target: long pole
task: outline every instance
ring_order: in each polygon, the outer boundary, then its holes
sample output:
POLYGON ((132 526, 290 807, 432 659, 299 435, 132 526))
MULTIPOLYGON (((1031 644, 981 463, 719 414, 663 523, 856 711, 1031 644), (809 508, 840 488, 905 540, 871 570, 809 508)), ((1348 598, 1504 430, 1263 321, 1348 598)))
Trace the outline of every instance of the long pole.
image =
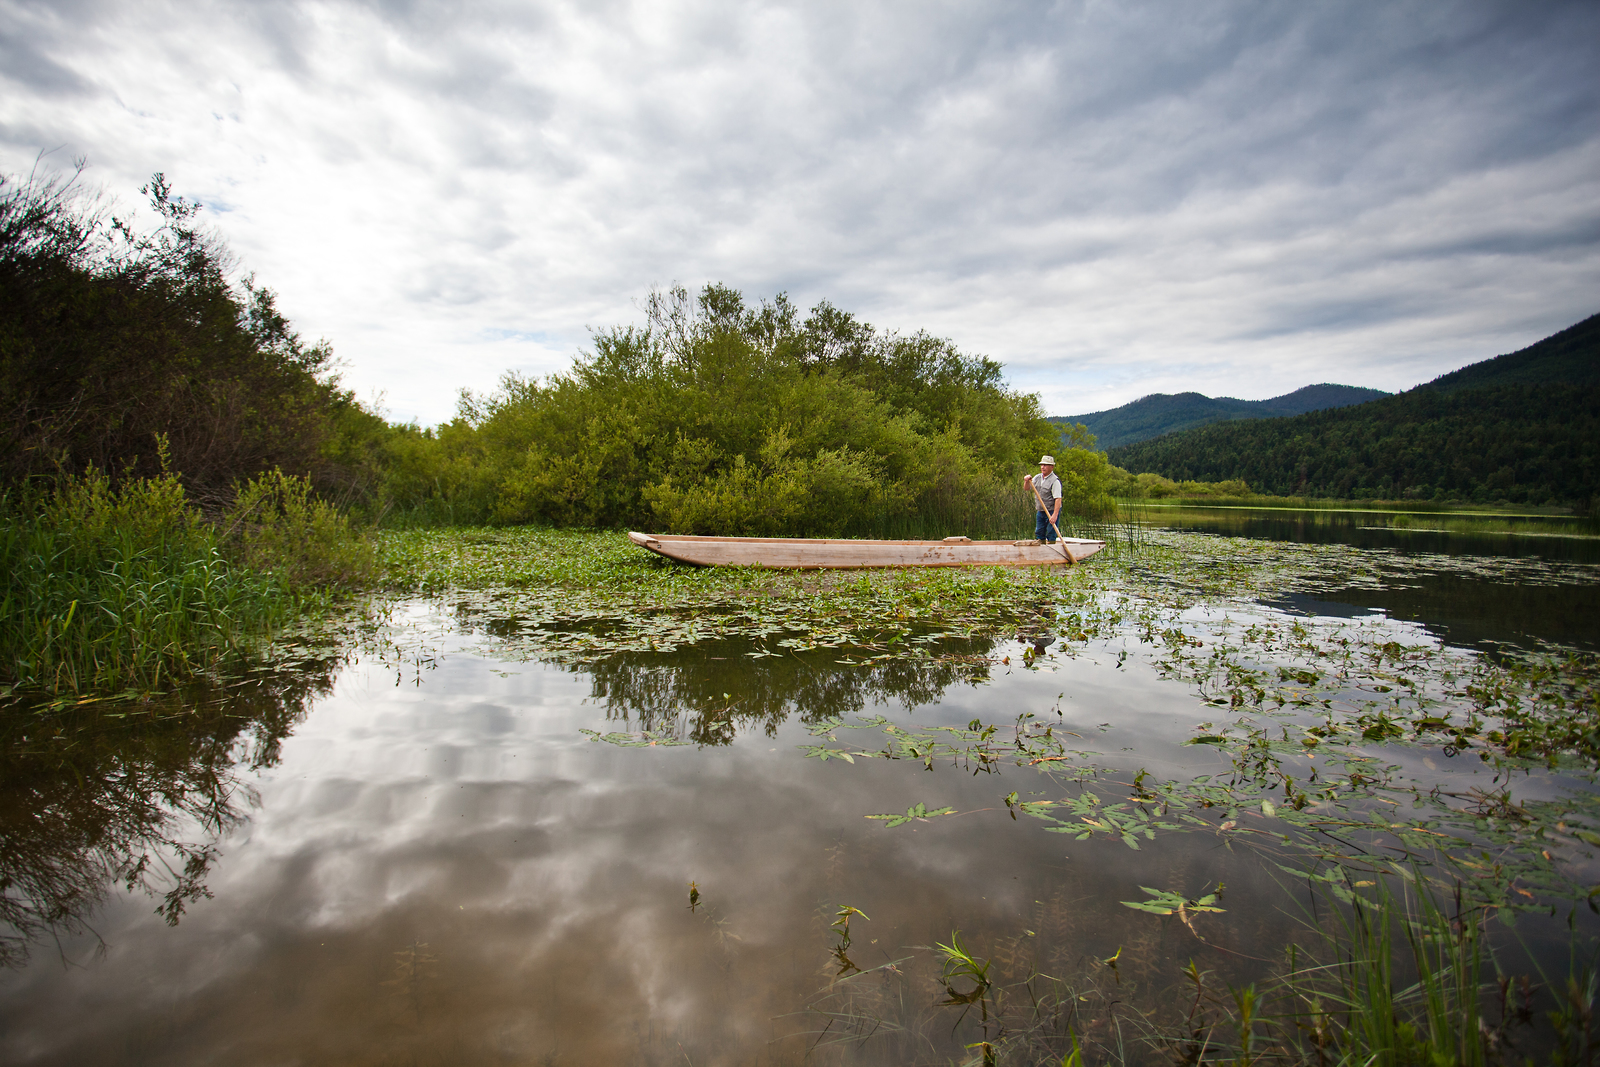
POLYGON ((1049 517, 1050 512, 1030 475, 1029 486, 1039 504, 1040 510, 1046 514, 1051 528, 1055 530, 1061 549, 1069 564, 1075 564, 1075 560, 1062 542, 1064 539, 1055 520, 1049 517))

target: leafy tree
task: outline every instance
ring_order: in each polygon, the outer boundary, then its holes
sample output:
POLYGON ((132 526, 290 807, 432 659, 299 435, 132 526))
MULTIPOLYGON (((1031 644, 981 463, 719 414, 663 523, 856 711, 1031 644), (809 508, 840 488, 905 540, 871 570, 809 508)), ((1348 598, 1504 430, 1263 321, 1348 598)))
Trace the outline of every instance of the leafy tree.
POLYGON ((10 482, 93 466, 118 477, 156 474, 155 435, 166 434, 173 464, 199 500, 220 501, 234 482, 274 467, 301 474, 322 471, 336 407, 354 403, 336 389, 328 344, 305 344, 277 308, 274 293, 248 277, 236 287, 227 280, 233 262, 224 244, 198 223, 199 205, 176 196, 159 173, 143 188, 160 222, 154 231, 142 232, 81 193, 73 180, 0 178, 0 441, 0 476, 10 482))
MULTIPOLYGON (((881 332, 824 302, 803 317, 784 294, 754 306, 726 285, 707 285, 696 298, 680 287, 649 297, 646 324, 597 330, 592 349, 566 372, 540 382, 509 374, 490 396, 465 396, 450 432, 474 477, 460 477, 445 491, 445 432, 413 438, 415 458, 430 457, 438 489, 432 499, 474 500, 493 521, 662 527, 680 532, 827 535, 1024 525, 1027 509, 1010 480, 1045 451, 1064 451, 1068 443, 1042 415, 1036 397, 1008 390, 996 362, 963 354, 941 338, 881 332)), ((1086 459, 1083 499, 1104 500, 1103 481, 1086 459)), ((393 492, 426 499, 429 494, 397 482, 393 492)))

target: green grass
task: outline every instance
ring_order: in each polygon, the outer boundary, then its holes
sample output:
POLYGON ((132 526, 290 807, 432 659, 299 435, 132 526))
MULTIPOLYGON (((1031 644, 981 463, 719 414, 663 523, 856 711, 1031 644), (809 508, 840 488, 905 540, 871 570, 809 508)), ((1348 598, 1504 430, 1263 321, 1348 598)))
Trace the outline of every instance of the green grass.
POLYGON ((237 504, 214 525, 188 502, 178 477, 169 473, 153 479, 131 479, 114 488, 105 476, 91 471, 86 476, 66 478, 45 497, 0 500, 0 564, 9 578, 0 606, 0 685, 5 695, 40 695, 53 699, 100 694, 160 691, 240 663, 275 630, 330 603, 332 587, 362 579, 371 568, 371 547, 329 508, 309 500, 304 483, 274 472, 241 488, 237 504))

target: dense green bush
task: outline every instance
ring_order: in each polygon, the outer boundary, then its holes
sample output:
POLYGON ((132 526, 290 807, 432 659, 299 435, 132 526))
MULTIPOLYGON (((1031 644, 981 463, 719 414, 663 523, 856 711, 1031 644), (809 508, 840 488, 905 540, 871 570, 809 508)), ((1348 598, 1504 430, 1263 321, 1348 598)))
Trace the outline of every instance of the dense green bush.
POLYGON ((1057 453, 1072 510, 1091 515, 1106 511, 1108 467, 1089 440, 1062 433, 1042 416, 1036 397, 1007 389, 998 363, 961 354, 947 340, 880 332, 823 302, 804 317, 782 296, 753 308, 733 289, 709 285, 693 300, 684 289, 651 296, 647 324, 597 331, 592 352, 542 383, 510 375, 488 396, 464 395, 457 419, 435 431, 393 427, 377 449, 385 499, 400 519, 545 523, 739 535, 894 535, 1011 533, 1029 528, 1031 505, 1018 481, 1044 451, 1057 453))
POLYGON ((1237 479, 1212 482, 1189 480, 1180 482, 1149 472, 1134 474, 1120 467, 1111 466, 1110 471, 1109 491, 1115 497, 1122 499, 1215 498, 1245 498, 1253 495, 1247 483, 1237 479))
POLYGON ((272 576, 290 589, 345 589, 361 586, 373 576, 376 552, 369 538, 353 527, 349 518, 327 501, 314 496, 308 479, 292 477, 275 468, 239 487, 233 504, 219 521, 223 550, 235 564, 272 576))
POLYGON ((200 205, 176 197, 159 173, 144 189, 161 224, 147 233, 108 213, 70 181, 0 179, 0 483, 16 485, 33 478, 95 467, 112 478, 156 476, 155 435, 162 433, 191 498, 214 508, 229 500, 233 484, 273 468, 311 477, 331 489, 349 489, 353 477, 334 456, 344 438, 363 428, 360 407, 336 385, 329 345, 304 343, 276 307, 274 293, 250 279, 230 282, 233 259, 223 243, 199 223, 200 205))

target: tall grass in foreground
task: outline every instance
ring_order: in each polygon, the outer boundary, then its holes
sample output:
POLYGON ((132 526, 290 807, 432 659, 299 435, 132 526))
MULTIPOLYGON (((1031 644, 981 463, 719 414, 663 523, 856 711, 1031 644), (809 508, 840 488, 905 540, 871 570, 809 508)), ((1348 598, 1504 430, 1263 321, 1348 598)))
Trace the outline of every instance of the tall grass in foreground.
MULTIPOLYGON (((1568 977, 1553 981, 1543 974, 1537 986, 1526 973, 1515 982, 1489 945, 1490 908, 1471 904, 1459 883, 1449 890, 1429 883, 1421 869, 1394 864, 1391 875, 1334 868, 1313 876, 1315 906, 1304 918, 1312 937, 1309 952, 1292 945, 1283 975, 1258 991, 1254 985, 1210 998, 1220 1011, 1204 1028, 1204 1036, 1246 1063, 1333 1064, 1436 1067, 1482 1067, 1493 1064, 1594 1064, 1600 1049, 1593 1032, 1594 946, 1574 938, 1569 946, 1568 977), (1535 994, 1544 1007, 1556 1010, 1535 1012, 1535 994)), ((1195 971, 1196 1004, 1208 998, 1195 971)))
POLYGON ((219 522, 209 522, 188 501, 178 477, 170 472, 152 479, 132 479, 115 488, 101 472, 66 478, 44 497, 0 499, 0 564, 8 578, 0 606, 0 682, 8 689, 55 695, 162 689, 221 667, 275 627, 326 600, 324 585, 347 583, 371 568, 372 548, 327 506, 308 499, 305 483, 274 472, 245 485, 219 522))

